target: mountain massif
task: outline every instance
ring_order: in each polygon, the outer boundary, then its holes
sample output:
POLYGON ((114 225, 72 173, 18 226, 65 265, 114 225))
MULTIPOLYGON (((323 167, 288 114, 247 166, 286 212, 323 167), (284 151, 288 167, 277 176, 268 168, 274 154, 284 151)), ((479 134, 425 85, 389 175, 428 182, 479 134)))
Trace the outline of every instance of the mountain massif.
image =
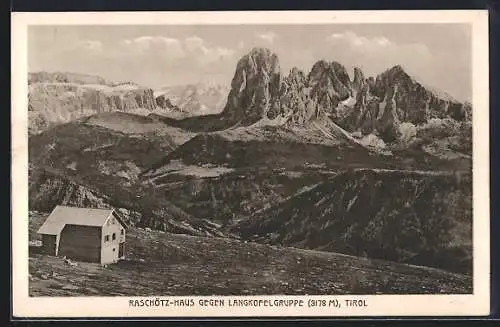
MULTIPOLYGON (((131 83, 115 84, 98 77, 77 74, 45 73, 29 74, 29 99, 30 131, 39 132, 54 124, 97 113, 116 111, 157 115, 170 125, 196 132, 213 132, 254 125, 280 126, 288 130, 306 130, 306 134, 318 133, 328 138, 329 134, 342 134, 350 136, 358 143, 378 148, 389 146, 403 147, 424 145, 429 150, 436 147, 449 148, 448 143, 457 143, 456 140, 445 140, 438 145, 419 135, 425 135, 430 123, 437 128, 452 127, 456 136, 471 129, 471 103, 461 103, 444 94, 438 93, 426 87, 407 74, 401 66, 395 66, 374 77, 365 77, 361 69, 355 68, 352 80, 345 67, 338 62, 321 60, 315 63, 308 74, 294 67, 287 75, 281 71, 278 57, 268 49, 255 48, 239 60, 229 90, 219 85, 202 83, 175 87, 167 87, 154 91, 131 83)), ((458 143, 471 144, 470 140, 460 139, 458 143)))
MULTIPOLYGON (((443 119, 450 118, 460 122, 471 120, 471 104, 461 103, 446 95, 442 95, 428 89, 407 74, 400 65, 393 67, 375 77, 366 78, 359 68, 354 68, 354 76, 351 80, 345 67, 338 62, 321 60, 314 64, 310 72, 305 73, 294 67, 287 75, 281 72, 278 57, 268 49, 256 48, 238 61, 225 107, 220 114, 203 117, 207 132, 236 126, 249 126, 261 120, 268 120, 285 125, 304 127, 316 121, 323 121, 327 116, 348 132, 364 135, 374 134, 386 142, 391 142, 403 134, 401 126, 408 127, 403 124, 421 125, 432 119, 443 119)), ((201 117, 181 121, 181 125, 195 129, 201 117)))
POLYGON ((153 90, 141 87, 133 83, 110 83, 99 77, 90 75, 59 73, 47 73, 43 72, 29 74, 28 81, 28 99, 29 129, 30 133, 38 133, 54 125, 71 121, 75 119, 103 112, 112 112, 116 111, 140 113, 142 111, 151 112, 156 109, 156 105, 153 90))
POLYGON ((197 83, 193 84, 168 86, 155 90, 155 97, 158 106, 165 109, 173 109, 174 113, 178 112, 182 118, 194 116, 213 114, 219 113, 224 108, 229 90, 226 86, 213 83, 197 83))
POLYGON ((29 74, 28 79, 29 91, 28 96, 29 106, 29 130, 31 134, 36 134, 58 124, 68 122, 75 119, 105 112, 113 112, 117 111, 142 115, 147 115, 154 112, 177 119, 220 112, 225 104, 228 91, 227 87, 213 83, 203 83, 165 87, 155 90, 129 82, 117 83, 105 80, 99 76, 64 72, 38 72, 29 74))

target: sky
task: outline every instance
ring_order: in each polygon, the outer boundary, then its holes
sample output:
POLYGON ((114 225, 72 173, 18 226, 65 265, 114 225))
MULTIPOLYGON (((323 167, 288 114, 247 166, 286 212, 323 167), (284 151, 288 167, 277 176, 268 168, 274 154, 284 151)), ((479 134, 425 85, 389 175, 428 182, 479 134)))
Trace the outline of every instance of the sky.
POLYGON ((164 86, 202 82, 211 82, 229 85, 234 74, 237 61, 253 47, 266 47, 277 54, 282 72, 287 73, 294 65, 307 73, 317 60, 336 61, 344 65, 352 77, 354 67, 360 67, 366 76, 374 76, 395 65, 400 65, 421 83, 448 93, 459 100, 470 101, 472 92, 471 27, 466 24, 319 24, 297 25, 247 25, 155 25, 99 26, 95 25, 67 26, 30 26, 28 30, 28 68, 30 72, 43 71, 55 71, 94 74, 115 82, 130 81, 153 88, 164 86))

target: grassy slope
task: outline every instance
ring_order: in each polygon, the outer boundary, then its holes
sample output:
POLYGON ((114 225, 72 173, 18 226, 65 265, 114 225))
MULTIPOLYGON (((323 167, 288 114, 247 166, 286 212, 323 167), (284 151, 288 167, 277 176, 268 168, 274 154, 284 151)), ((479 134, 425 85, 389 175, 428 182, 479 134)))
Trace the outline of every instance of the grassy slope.
POLYGON ((146 227, 176 233, 185 233, 195 235, 222 235, 218 228, 214 228, 213 224, 190 215, 181 209, 170 203, 166 198, 154 197, 155 191, 148 189, 141 189, 137 184, 135 188, 117 187, 113 184, 105 186, 104 181, 99 184, 88 185, 84 181, 63 175, 58 172, 38 169, 36 176, 30 175, 30 188, 29 201, 31 210, 45 211, 49 212, 57 205, 66 205, 82 207, 103 208, 113 207, 119 211, 127 222, 132 225, 146 227))
MULTIPOLYGON (((167 135, 155 135, 153 129, 148 133, 143 130, 139 133, 125 133, 95 125, 96 117, 90 117, 92 123, 88 124, 84 120, 72 122, 57 126, 43 133, 29 138, 30 161, 40 165, 61 166, 65 168, 75 160, 81 168, 92 169, 101 160, 130 161, 140 167, 148 166, 176 148, 174 140, 167 135)), ((145 122, 143 127, 147 127, 145 122)))
POLYGON ((368 166, 385 167, 384 162, 364 149, 357 145, 333 147, 324 145, 289 142, 284 142, 280 140, 247 140, 243 141, 235 140, 229 140, 219 135, 212 134, 210 135, 199 135, 184 144, 153 166, 153 170, 158 169, 172 160, 181 159, 187 164, 201 165, 206 164, 225 165, 236 168, 255 167, 280 168, 284 167, 292 169, 303 166, 308 163, 315 164, 325 164, 332 167, 340 168, 349 165, 355 167, 364 167, 368 166))
POLYGON ((472 214, 471 175, 459 177, 452 173, 409 172, 361 170, 352 172, 346 172, 333 177, 314 188, 266 210, 256 213, 236 226, 233 231, 239 231, 243 238, 276 244, 292 245, 305 248, 326 250, 403 262, 417 263, 462 272, 472 273, 472 214))
MULTIPOLYGON (((245 243, 234 239, 197 237, 131 229, 127 236, 127 260, 105 267, 95 264, 78 262, 76 267, 66 265, 61 258, 31 254, 29 260, 30 283, 29 292, 31 296, 97 296, 130 295, 134 296, 149 295, 249 295, 280 294, 296 295, 313 294, 399 294, 472 293, 472 281, 470 277, 428 268, 410 266, 337 254, 290 248, 281 248, 255 243, 245 243)), ((42 220, 43 215, 32 217, 30 228, 30 239, 38 238, 35 232, 42 220)))
POLYGON ((157 225, 173 225, 167 220, 193 220, 189 216, 173 206, 165 199, 154 199, 147 195, 151 190, 143 188, 136 176, 144 169, 164 156, 176 147, 176 142, 169 135, 170 128, 149 118, 123 113, 107 113, 58 126, 38 135, 31 136, 29 140, 30 180, 30 207, 35 210, 50 210, 55 205, 64 202, 70 204, 82 204, 88 206, 96 206, 97 202, 79 198, 83 194, 96 195, 95 200, 103 199, 113 206, 126 208, 140 212, 150 219, 157 218, 157 225), (152 213, 157 209, 169 213, 152 213), (121 132, 117 131, 117 124, 121 124, 121 132))
POLYGON ((268 207, 281 200, 296 193, 300 189, 321 182, 333 173, 310 169, 303 169, 299 171, 286 171, 261 168, 262 169, 239 169, 223 175, 211 178, 200 178, 192 176, 182 176, 175 172, 163 175, 153 180, 157 196, 164 197, 183 210, 196 217, 209 219, 223 224, 229 222, 234 218, 239 218, 250 215, 257 210, 268 207))
MULTIPOLYGON (((175 188, 166 190, 157 189, 156 185, 122 184, 124 179, 112 174, 104 176, 99 167, 101 161, 113 163, 128 160, 143 170, 157 163, 179 158, 190 164, 214 163, 222 165, 228 164, 239 168, 234 177, 247 167, 259 167, 274 176, 270 168, 302 168, 309 164, 323 164, 333 170, 342 170, 348 167, 396 167, 400 164, 393 159, 381 158, 355 145, 343 145, 335 147, 287 142, 271 139, 267 141, 251 140, 239 141, 216 135, 200 135, 169 154, 178 144, 168 137, 171 127, 151 118, 119 113, 95 116, 85 121, 66 124, 30 139, 30 159, 35 158, 38 163, 57 166, 73 177, 83 178, 84 182, 117 199, 121 207, 125 203, 135 203, 133 210, 151 208, 168 208, 157 214, 146 212, 151 221, 143 222, 153 228, 165 229, 165 217, 189 216, 183 210, 197 218, 217 219, 221 223, 233 215, 250 214, 254 211, 268 206, 270 201, 278 201, 294 192, 296 188, 307 185, 308 181, 281 181, 273 177, 257 176, 249 169, 256 183, 242 183, 234 178, 223 177, 215 180, 183 178, 178 185, 183 191, 177 193, 175 188), (77 173, 66 167, 78 161, 77 170, 82 167, 77 173), (187 195, 193 191, 197 194, 194 200, 187 195), (181 210, 175 208, 167 202, 175 203, 181 210), (136 138, 137 134, 142 134, 145 138, 136 138)), ((340 250, 334 242, 321 248, 329 250, 340 250)), ((308 238, 322 239, 321 230, 319 234, 308 232, 308 238)), ((287 237, 295 237, 296 231, 279 231, 287 237)), ((335 227, 333 234, 328 233, 329 239, 342 235, 335 227)), ((425 253, 417 262, 422 264, 429 255, 425 253)), ((403 175, 392 181, 404 181, 407 176, 403 175)), ((457 258, 451 252, 447 261, 457 258)), ((308 182, 316 184, 318 175, 308 182)), ((391 205, 399 209, 400 202, 391 205)), ((392 198, 398 200, 399 193, 392 198)), ((459 232, 466 235, 460 227, 459 232)), ((169 180, 160 180, 163 184, 169 180)))

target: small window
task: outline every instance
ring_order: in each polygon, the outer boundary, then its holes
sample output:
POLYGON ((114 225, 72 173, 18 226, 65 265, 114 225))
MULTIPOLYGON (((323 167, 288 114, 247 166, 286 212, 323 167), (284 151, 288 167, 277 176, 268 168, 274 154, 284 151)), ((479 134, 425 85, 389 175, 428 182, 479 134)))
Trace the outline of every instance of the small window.
POLYGON ((106 235, 105 238, 105 242, 107 242, 111 239, 109 239, 109 235, 106 235))
POLYGON ((114 247, 112 251, 115 252, 116 249, 114 247))
POLYGON ((112 236, 112 240, 116 240, 116 233, 113 233, 112 236))
POLYGON ((121 229, 121 235, 124 235, 124 229, 121 229))

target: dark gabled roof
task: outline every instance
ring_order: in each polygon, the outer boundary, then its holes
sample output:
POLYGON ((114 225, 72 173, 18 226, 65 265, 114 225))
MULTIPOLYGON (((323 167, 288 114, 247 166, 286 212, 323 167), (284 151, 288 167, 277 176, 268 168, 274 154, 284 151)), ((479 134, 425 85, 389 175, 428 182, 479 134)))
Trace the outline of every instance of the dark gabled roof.
MULTIPOLYGON (((57 206, 55 208, 38 231, 39 234, 59 235, 66 224, 74 225, 102 227, 110 216, 114 213, 114 209, 102 209, 84 208, 64 206, 57 206)), ((119 218, 119 222, 126 227, 123 221, 119 218)))
POLYGON ((129 227, 127 223, 126 224, 123 216, 118 210, 114 210, 113 213, 114 215, 120 223, 125 229, 129 229, 129 227))

